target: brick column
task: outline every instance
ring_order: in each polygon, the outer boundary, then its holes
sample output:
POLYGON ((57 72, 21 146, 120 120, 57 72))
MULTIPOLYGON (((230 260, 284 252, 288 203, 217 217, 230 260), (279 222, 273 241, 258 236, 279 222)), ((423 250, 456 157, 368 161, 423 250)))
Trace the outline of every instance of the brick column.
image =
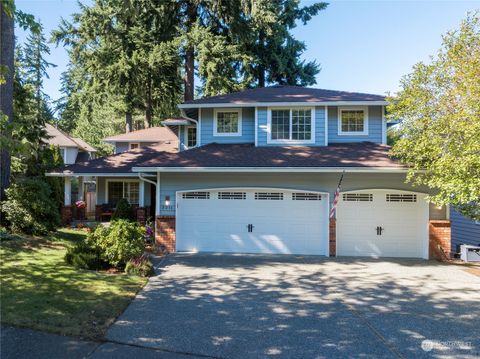
POLYGON ((103 206, 97 204, 95 207, 95 220, 99 222, 100 220, 101 222, 101 215, 103 210, 103 206))
POLYGON ((329 245, 330 257, 335 257, 336 255, 336 219, 334 218, 330 218, 329 223, 329 245))
POLYGON ((451 224, 450 220, 431 220, 429 223, 429 258, 433 258, 438 260, 445 261, 449 260, 451 257, 451 224))
POLYGON ((136 221, 140 224, 144 225, 146 221, 146 208, 144 207, 137 207, 135 213, 136 211, 136 221))
POLYGON ((176 241, 175 220, 175 216, 156 216, 155 237, 156 246, 163 247, 170 253, 175 252, 176 248, 176 241))
POLYGON ((71 223, 73 218, 73 216, 72 205, 63 205, 61 209, 61 220, 63 225, 67 225, 71 223))

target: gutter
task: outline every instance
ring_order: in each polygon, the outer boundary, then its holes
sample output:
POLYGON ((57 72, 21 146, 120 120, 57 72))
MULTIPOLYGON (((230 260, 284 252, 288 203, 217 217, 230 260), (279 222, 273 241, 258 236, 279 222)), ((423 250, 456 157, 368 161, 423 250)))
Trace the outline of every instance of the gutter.
POLYGON ((179 109, 202 108, 221 108, 244 107, 282 107, 305 106, 349 106, 347 105, 356 106, 361 106, 359 105, 368 106, 387 106, 389 102, 380 100, 381 101, 339 101, 317 102, 240 102, 218 103, 195 103, 179 104, 178 107, 179 109))
POLYGON ((133 167, 132 172, 140 172, 191 173, 250 173, 254 172, 273 173, 289 173, 293 172, 310 173, 339 173, 343 172, 356 173, 406 173, 410 169, 403 167, 398 168, 386 167, 377 167, 373 168, 357 167, 280 167, 282 168, 274 167, 133 167))

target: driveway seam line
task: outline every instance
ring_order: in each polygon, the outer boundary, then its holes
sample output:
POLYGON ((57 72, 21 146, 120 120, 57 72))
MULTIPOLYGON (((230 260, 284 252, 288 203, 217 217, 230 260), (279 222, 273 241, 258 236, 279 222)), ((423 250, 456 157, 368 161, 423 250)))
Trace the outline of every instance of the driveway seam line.
POLYGON ((101 345, 105 344, 105 342, 99 342, 98 345, 97 345, 84 357, 86 358, 90 358, 101 345))
POLYGON ((170 353, 174 354, 178 354, 188 356, 193 356, 205 358, 218 359, 227 359, 227 358, 208 355, 188 352, 177 351, 165 348, 160 347, 156 347, 144 346, 138 344, 119 342, 121 341, 110 340, 108 340, 102 344, 109 343, 127 346, 139 348, 144 349, 161 351, 170 353))
POLYGON ((384 345, 394 354, 399 358, 404 359, 408 358, 407 357, 403 355, 403 353, 392 343, 381 334, 363 315, 356 310, 351 307, 350 305, 346 304, 347 309, 355 316, 359 319, 362 320, 374 335, 381 340, 384 345))

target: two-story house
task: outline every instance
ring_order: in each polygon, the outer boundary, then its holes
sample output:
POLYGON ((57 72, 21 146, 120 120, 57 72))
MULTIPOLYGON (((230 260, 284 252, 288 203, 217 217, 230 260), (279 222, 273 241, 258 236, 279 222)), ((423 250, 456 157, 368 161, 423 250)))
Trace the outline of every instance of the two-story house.
POLYGON ((155 146, 141 148, 92 161, 88 163, 69 166, 53 175, 65 177, 66 184, 72 176, 97 176, 97 204, 114 203, 124 197, 137 206, 140 216, 144 215, 143 209, 150 206, 156 222, 156 242, 171 251, 307 254, 321 255, 425 258, 450 252, 448 210, 430 205, 427 200, 429 189, 405 183, 407 168, 389 156, 389 148, 386 143, 385 97, 376 95, 290 86, 273 86, 195 100, 179 104, 184 117, 163 122, 179 136, 180 151, 176 153, 158 151, 155 146), (336 200, 335 192, 343 175, 340 192, 336 200), (334 199, 337 203, 336 211, 332 211, 334 199))

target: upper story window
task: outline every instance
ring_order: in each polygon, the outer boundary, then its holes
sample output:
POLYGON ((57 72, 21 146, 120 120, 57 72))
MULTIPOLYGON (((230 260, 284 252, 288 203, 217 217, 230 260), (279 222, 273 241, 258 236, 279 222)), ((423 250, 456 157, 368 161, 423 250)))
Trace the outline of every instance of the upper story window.
POLYGON ((226 109, 224 110, 216 110, 214 113, 214 136, 241 136, 242 132, 242 126, 241 109, 226 109))
POLYGON ((197 128, 193 126, 189 126, 187 127, 186 128, 186 144, 187 148, 192 148, 196 146, 197 144, 197 128))
POLYGON ((338 125, 338 135, 368 135, 368 112, 367 107, 357 107, 353 108, 339 108, 338 125))
POLYGON ((293 109, 271 109, 269 113, 269 126, 270 128, 268 140, 269 143, 314 143, 314 112, 312 108, 295 108, 293 109))

